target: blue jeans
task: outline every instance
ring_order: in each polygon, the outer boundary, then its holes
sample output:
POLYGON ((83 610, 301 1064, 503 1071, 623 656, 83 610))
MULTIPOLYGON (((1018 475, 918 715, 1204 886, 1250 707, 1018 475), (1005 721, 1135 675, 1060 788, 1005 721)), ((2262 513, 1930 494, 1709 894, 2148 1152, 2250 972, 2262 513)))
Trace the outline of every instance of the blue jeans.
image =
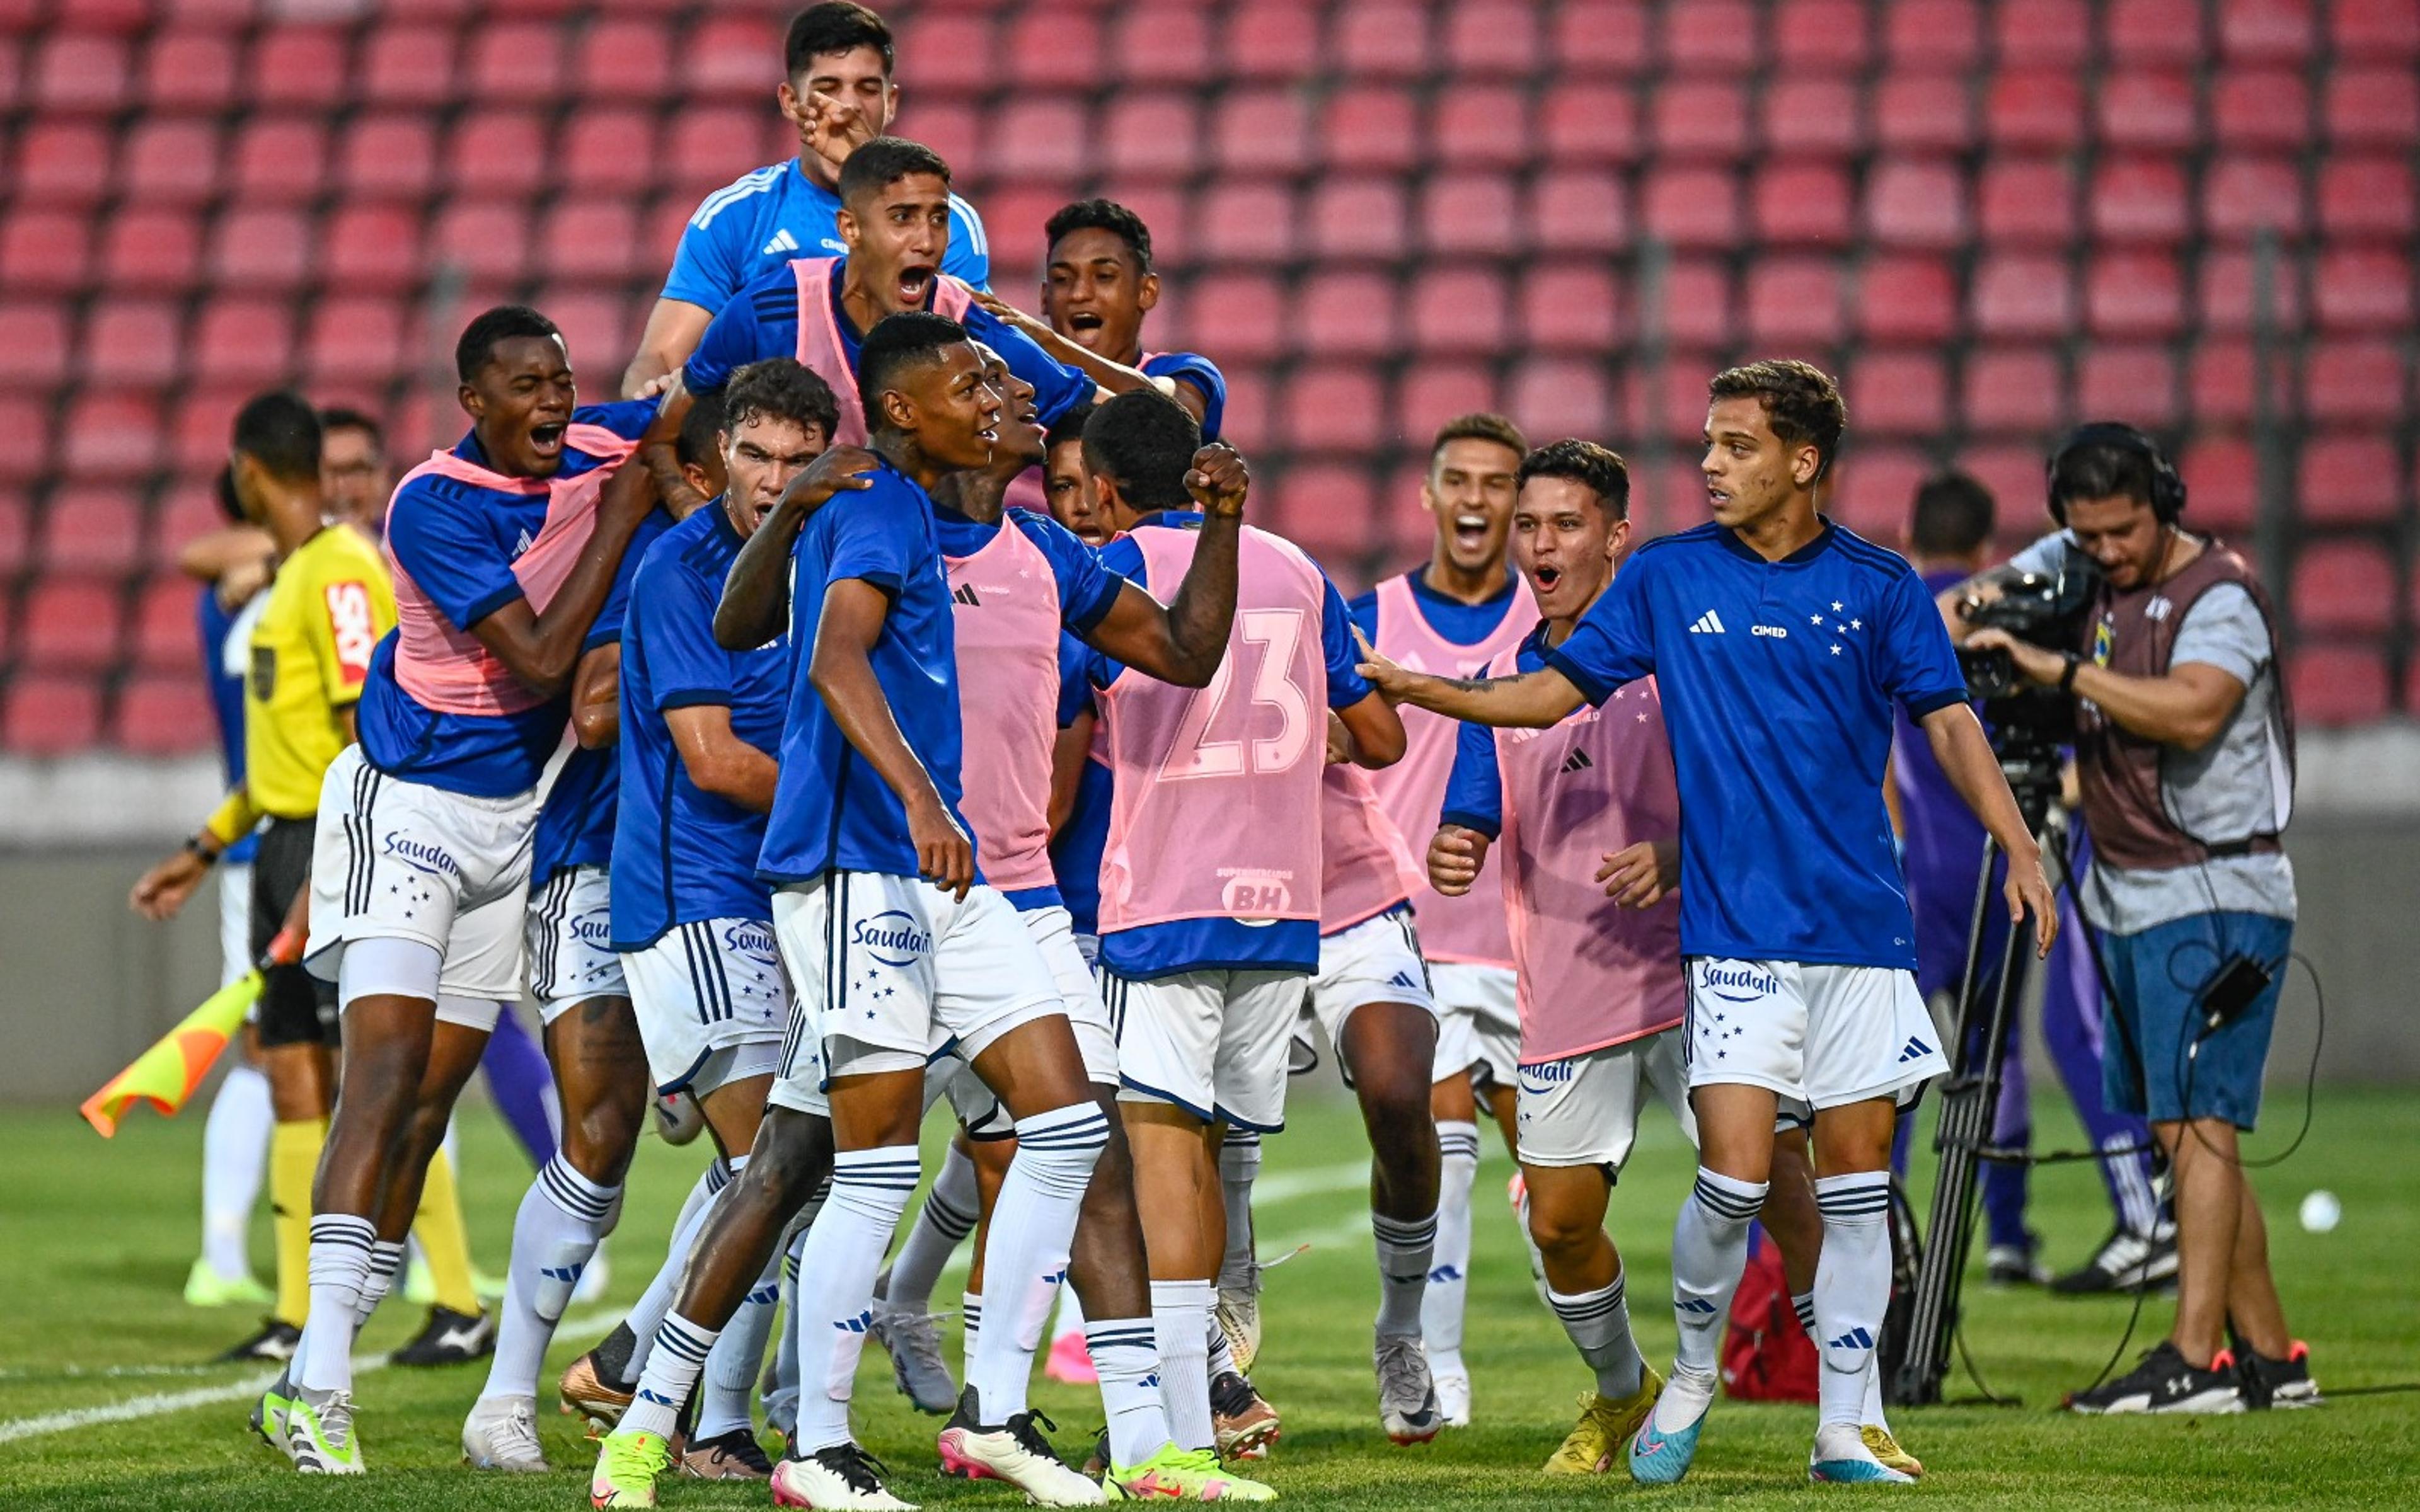
POLYGON ((2264 1069, 2292 933, 2291 920, 2240 911, 2195 915, 2130 934, 2106 934, 2102 938, 2115 995, 2107 1005, 2103 1085, 2108 1105, 2163 1122, 2192 1119, 2223 1119, 2248 1132, 2257 1123, 2264 1069), (2247 954, 2269 970, 2272 980, 2246 1009, 2214 1032, 2203 1035, 2201 989, 2231 954, 2247 954))

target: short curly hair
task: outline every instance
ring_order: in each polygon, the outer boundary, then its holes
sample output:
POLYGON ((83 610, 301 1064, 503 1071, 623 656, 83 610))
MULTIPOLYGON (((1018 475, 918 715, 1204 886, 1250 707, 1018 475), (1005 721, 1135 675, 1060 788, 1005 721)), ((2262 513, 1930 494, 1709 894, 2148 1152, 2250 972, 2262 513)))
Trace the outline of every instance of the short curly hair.
POLYGON ((1129 208, 1113 200, 1097 197, 1070 203, 1054 213, 1046 224, 1046 246, 1053 252, 1063 238, 1079 229, 1101 229, 1118 238, 1127 245, 1140 272, 1153 272, 1154 257, 1151 232, 1141 217, 1129 208))
POLYGON ((1828 473, 1846 426, 1846 409, 1837 383, 1830 376, 1803 360, 1778 359, 1760 361, 1723 371, 1709 385, 1710 401, 1751 397, 1761 401, 1774 433, 1791 446, 1813 444, 1820 455, 1816 480, 1828 473))
POLYGON ((806 429, 819 427, 828 445, 839 426, 838 400, 820 374, 791 358, 778 356, 741 366, 721 393, 717 429, 732 433, 752 421, 761 419, 786 422, 806 429))
POLYGON ((1546 477, 1573 481, 1590 489, 1613 520, 1626 519, 1631 483, 1625 460, 1610 448, 1585 440, 1566 439, 1546 444, 1525 455, 1517 471, 1517 486, 1524 486, 1534 478, 1546 477))

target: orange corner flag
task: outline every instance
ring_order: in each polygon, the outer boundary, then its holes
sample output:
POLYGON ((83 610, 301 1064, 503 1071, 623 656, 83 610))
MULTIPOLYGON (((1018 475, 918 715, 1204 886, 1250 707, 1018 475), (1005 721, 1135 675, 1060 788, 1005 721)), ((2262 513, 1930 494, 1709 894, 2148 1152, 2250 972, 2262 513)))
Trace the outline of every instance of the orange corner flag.
POLYGON ((163 1116, 177 1113, 236 1033, 262 990, 263 978, 256 969, 212 995, 82 1104, 79 1111, 104 1138, 114 1136, 119 1118, 138 1100, 147 1102, 163 1116))

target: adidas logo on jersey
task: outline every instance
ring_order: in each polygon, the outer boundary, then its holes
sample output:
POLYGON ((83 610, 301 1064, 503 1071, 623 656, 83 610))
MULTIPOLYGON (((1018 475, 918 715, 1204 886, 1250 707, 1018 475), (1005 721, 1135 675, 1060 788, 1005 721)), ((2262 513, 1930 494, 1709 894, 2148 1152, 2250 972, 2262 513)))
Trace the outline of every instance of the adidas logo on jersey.
POLYGON ((1901 1064, 1916 1059, 1931 1053, 1932 1048, 1918 1038, 1912 1036, 1897 1058, 1901 1064))
POLYGON ((1710 609, 1701 614, 1690 626, 1690 634, 1726 634, 1725 627, 1715 611, 1710 609))
POLYGON ((768 256, 796 253, 799 250, 799 245, 787 229, 778 229, 774 236, 760 249, 760 255, 768 256))
POLYGON ((514 549, 515 558, 524 553, 534 546, 534 538, 525 527, 520 532, 514 549))
POLYGON ((1580 772, 1592 768, 1593 763, 1585 750, 1575 748, 1560 766, 1559 771, 1565 774, 1580 772))
POLYGON ((981 607, 981 602, 973 584, 961 584, 953 594, 952 597, 954 602, 973 607, 981 607))

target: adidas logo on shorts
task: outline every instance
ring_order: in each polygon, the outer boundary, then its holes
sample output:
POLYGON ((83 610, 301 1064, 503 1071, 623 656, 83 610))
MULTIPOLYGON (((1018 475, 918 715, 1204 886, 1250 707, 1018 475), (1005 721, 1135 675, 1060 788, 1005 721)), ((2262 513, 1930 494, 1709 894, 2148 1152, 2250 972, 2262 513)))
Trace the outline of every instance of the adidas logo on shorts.
POLYGON ((1897 1058, 1899 1062, 1903 1063, 1919 1058, 1932 1052, 1932 1048, 1919 1038, 1912 1036, 1897 1058))

